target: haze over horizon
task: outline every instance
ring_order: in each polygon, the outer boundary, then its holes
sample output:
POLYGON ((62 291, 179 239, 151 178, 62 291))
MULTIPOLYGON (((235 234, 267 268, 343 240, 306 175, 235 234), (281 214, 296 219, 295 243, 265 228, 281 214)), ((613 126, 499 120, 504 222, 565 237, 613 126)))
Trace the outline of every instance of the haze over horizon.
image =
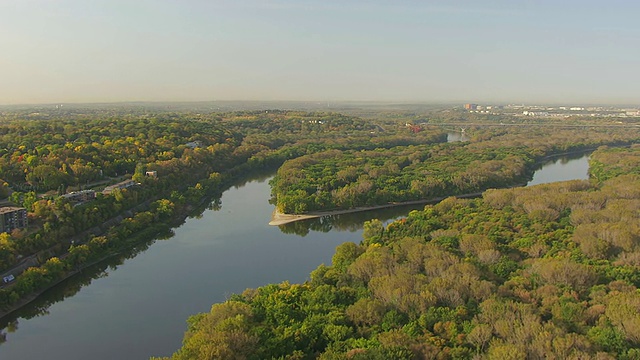
POLYGON ((450 102, 490 102, 639 104, 640 76, 635 64, 640 55, 640 25, 637 20, 640 4, 621 0, 603 1, 468 1, 443 2, 410 0, 399 2, 376 0, 346 2, 298 0, 216 0, 143 0, 135 1, 26 0, 0 2, 0 105, 77 102, 256 100, 325 101, 450 102))

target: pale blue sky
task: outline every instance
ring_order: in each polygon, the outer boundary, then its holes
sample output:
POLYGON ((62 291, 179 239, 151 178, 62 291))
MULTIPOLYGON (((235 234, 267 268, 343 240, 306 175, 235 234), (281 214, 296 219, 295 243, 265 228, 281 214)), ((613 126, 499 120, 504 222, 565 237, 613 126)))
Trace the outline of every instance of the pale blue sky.
POLYGON ((640 103, 640 3, 631 0, 585 1, 496 1, 408 1, 210 0, 0 0, 0 104, 76 102, 227 100, 306 100, 329 101, 345 100, 561 103, 640 103))

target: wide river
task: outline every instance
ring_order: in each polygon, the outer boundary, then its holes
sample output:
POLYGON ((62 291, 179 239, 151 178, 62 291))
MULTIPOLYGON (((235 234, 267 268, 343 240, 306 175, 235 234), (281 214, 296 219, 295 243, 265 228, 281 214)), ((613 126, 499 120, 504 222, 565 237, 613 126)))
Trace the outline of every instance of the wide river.
MULTIPOLYGON (((322 263, 329 264, 336 246, 347 241, 360 242, 362 222, 375 217, 385 221, 405 215, 411 210, 422 206, 396 208, 345 215, 291 224, 281 228, 267 225, 274 207, 268 203, 270 192, 267 176, 238 185, 224 192, 219 210, 205 210, 201 216, 187 219, 182 226, 175 229, 173 236, 89 268, 48 291, 37 300, 0 323, 7 340, 0 345, 0 360, 45 359, 86 360, 147 359, 151 356, 168 356, 180 347, 188 316, 201 312, 208 312, 213 303, 222 302, 231 294, 262 285, 287 281, 294 283, 304 282, 312 270, 322 263)), ((557 158, 542 166, 528 185, 573 179, 587 179, 588 155, 557 158)))

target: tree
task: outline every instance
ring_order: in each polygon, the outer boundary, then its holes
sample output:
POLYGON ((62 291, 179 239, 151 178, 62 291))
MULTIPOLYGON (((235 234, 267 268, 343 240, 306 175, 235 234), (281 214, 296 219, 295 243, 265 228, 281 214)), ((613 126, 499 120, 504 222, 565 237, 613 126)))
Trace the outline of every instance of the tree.
POLYGON ((145 178, 145 171, 146 167, 143 164, 139 163, 137 163, 132 178, 133 181, 141 183, 144 182, 145 178))
POLYGON ((154 202, 151 207, 152 211, 158 215, 160 219, 167 219, 171 217, 173 213, 175 207, 174 203, 167 199, 161 199, 154 202))
POLYGON ((379 243, 382 239, 384 232, 384 226, 382 222, 378 219, 373 219, 369 221, 365 221, 363 228, 363 244, 370 244, 379 243))
POLYGON ((9 185, 7 182, 1 179, 0 180, 0 199, 3 199, 8 197, 10 192, 9 185))
POLYGON ((15 255, 15 247, 10 235, 6 233, 0 233, 0 271, 9 267, 14 263, 15 255))
POLYGON ((487 345, 492 337, 492 331, 490 326, 485 324, 477 324, 467 336, 467 341, 471 344, 475 346, 477 354, 479 354, 484 351, 487 345))
POLYGON ((341 272, 345 272, 347 268, 351 265, 356 258, 361 255, 364 251, 363 249, 354 243, 350 242, 346 242, 336 247, 336 251, 332 259, 332 263, 333 269, 341 272))

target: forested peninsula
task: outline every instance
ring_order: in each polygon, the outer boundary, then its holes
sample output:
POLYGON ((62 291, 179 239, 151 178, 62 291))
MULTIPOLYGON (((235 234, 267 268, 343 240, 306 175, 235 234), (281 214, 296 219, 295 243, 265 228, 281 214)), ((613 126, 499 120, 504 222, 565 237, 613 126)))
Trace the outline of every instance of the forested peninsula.
POLYGON ((543 128, 526 131, 495 129, 475 132, 471 142, 444 143, 394 147, 389 149, 361 150, 330 150, 307 155, 285 162, 272 181, 273 200, 279 212, 286 214, 303 214, 316 211, 341 210, 439 198, 448 196, 475 193, 491 188, 502 188, 526 183, 532 176, 538 162, 551 155, 592 150, 601 145, 627 145, 637 138, 637 134, 613 133, 608 130, 577 131, 570 129, 543 128))
POLYGON ((482 197, 474 199, 449 198, 435 205, 429 205, 385 226, 378 219, 365 223, 362 243, 358 244, 347 242, 337 248, 331 266, 320 265, 303 284, 280 283, 248 290, 212 307, 211 312, 195 315, 189 319, 183 346, 171 359, 440 359, 640 359, 640 183, 640 147, 636 145, 629 148, 600 148, 591 155, 591 180, 562 182, 528 187, 485 191, 482 197))

